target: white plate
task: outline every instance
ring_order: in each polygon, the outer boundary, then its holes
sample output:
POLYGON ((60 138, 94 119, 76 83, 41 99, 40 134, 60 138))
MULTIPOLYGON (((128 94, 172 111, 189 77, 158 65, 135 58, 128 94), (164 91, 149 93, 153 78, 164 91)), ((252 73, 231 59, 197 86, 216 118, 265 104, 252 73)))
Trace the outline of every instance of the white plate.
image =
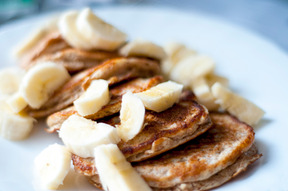
MULTIPOLYGON (((287 190, 288 186, 288 140, 287 136, 288 132, 287 118, 288 110, 288 90, 287 86, 288 78, 288 58, 285 53, 272 43, 256 34, 234 25, 199 13, 185 13, 173 10, 147 7, 142 8, 130 7, 120 7, 116 8, 98 9, 96 13, 127 32, 131 38, 141 37, 162 44, 169 41, 181 41, 200 52, 214 58, 217 63, 217 72, 228 77, 231 82, 231 88, 252 101, 264 109, 266 113, 260 125, 256 127, 256 143, 263 157, 254 164, 244 173, 235 179, 217 189, 220 190, 287 190)), ((46 146, 55 142, 61 143, 57 136, 44 133, 45 124, 39 124, 29 139, 21 142, 10 142, 0 138, 0 190, 26 191, 33 190, 33 159, 46 146)), ((26 36, 33 27, 37 26, 48 15, 43 15, 25 19, 5 25, 0 28, 0 49, 1 67, 14 64, 10 54, 13 47, 18 41, 26 36)), ((65 180, 66 186, 61 190, 96 190, 81 177, 70 174, 69 180, 65 180)))

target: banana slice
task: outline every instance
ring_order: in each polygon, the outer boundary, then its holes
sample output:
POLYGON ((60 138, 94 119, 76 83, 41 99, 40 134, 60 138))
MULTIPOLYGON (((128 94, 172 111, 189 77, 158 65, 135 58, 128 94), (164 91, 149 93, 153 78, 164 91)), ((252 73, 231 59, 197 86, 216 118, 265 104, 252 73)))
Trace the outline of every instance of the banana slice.
POLYGON ((149 41, 139 40, 135 40, 131 42, 130 42, 121 48, 119 52, 120 52, 121 55, 126 56, 142 56, 159 59, 159 60, 163 60, 166 56, 166 54, 162 47, 153 43, 149 41))
POLYGON ((209 86, 210 87, 211 87, 217 82, 218 82, 224 86, 227 87, 229 86, 229 79, 228 79, 225 77, 212 73, 210 74, 209 74, 205 77, 209 86))
POLYGON ((219 83, 215 83, 212 87, 212 93, 216 99, 216 103, 220 104, 220 105, 223 109, 228 111, 230 113, 235 116, 242 121, 245 122, 250 125, 254 125, 257 124, 264 114, 265 112, 260 108, 251 102, 244 98, 232 92, 225 87, 219 83))
POLYGON ((68 44, 69 44, 73 47, 81 49, 85 49, 88 50, 93 49, 93 45, 92 47, 90 40, 85 40, 87 39, 82 36, 85 35, 80 33, 84 33, 86 34, 85 30, 84 30, 80 28, 78 29, 76 26, 76 21, 79 14, 75 11, 69 11, 60 16, 58 27, 61 34, 68 44))
POLYGON ((13 55, 14 55, 18 58, 22 57, 22 56, 38 44, 38 42, 42 39, 47 35, 47 31, 43 28, 40 28, 36 29, 25 39, 16 46, 13 51, 13 55))
POLYGON ((83 31, 81 34, 83 39, 84 38, 96 49, 100 49, 105 50, 112 51, 116 49, 122 45, 126 40, 126 34, 122 32, 113 26, 107 23, 95 15, 91 9, 87 8, 83 10, 82 10, 79 15, 77 19, 76 24, 78 31, 83 31))
POLYGON ((136 171, 126 159, 122 153, 117 146, 118 145, 111 144, 107 145, 102 145, 95 148, 94 157, 95 155, 95 164, 104 190, 108 191, 150 191, 152 190, 140 175, 136 171))
POLYGON ((143 126, 144 119, 145 113, 145 108, 140 98, 130 92, 127 92, 127 93, 123 95, 120 113, 120 117, 121 125, 117 126, 117 132, 120 138, 126 142, 131 139, 133 138, 142 130, 143 126))
POLYGON ((215 65, 214 61, 210 58, 206 56, 200 55, 195 55, 197 56, 192 55, 187 57, 179 62, 173 69, 170 74, 170 79, 183 84, 186 86, 190 86, 191 81, 202 76, 205 76, 211 73, 213 73, 215 66, 215 65))
POLYGON ((102 144, 117 143, 121 140, 120 139, 117 134, 117 132, 115 128, 107 124, 101 123, 97 123, 91 120, 86 119, 77 115, 72 115, 63 123, 59 132, 59 135, 63 142, 71 152, 81 157, 87 158, 88 157, 93 157, 94 148, 102 144))
POLYGON ((25 74, 25 71, 17 67, 10 67, 12 68, 7 68, 0 70, 0 79, 2 79, 0 82, 0 94, 12 95, 13 94, 18 91, 19 87, 19 85, 21 82, 25 74))
POLYGON ((173 106, 173 104, 179 101, 179 98, 183 88, 183 85, 170 81, 162 83, 161 83, 145 91, 136 94, 142 101, 146 109, 152 110, 158 112, 164 111, 165 110, 173 106))
POLYGON ((105 105, 110 101, 109 93, 109 89, 108 82, 104 80, 93 80, 88 88, 81 97, 77 99, 74 103, 75 108, 80 115, 85 116, 96 113, 98 111, 105 105))
POLYGON ((206 79, 204 77, 200 77, 191 81, 191 89, 195 94, 199 103, 203 104, 208 110, 218 110, 219 106, 219 105, 215 103, 215 99, 208 84, 207 83, 206 79))
POLYGON ((5 99, 1 99, 0 104, 0 135, 4 138, 9 140, 16 141, 22 140, 28 137, 34 125, 35 119, 31 118, 33 117, 28 116, 23 113, 19 114, 14 114, 10 109, 9 105, 7 104, 5 99))
POLYGON ((10 97, 7 101, 8 104, 14 113, 18 113, 24 109, 28 104, 25 100, 23 96, 19 93, 21 92, 16 92, 16 93, 11 96, 13 97, 10 97))
POLYGON ((197 54, 198 53, 193 50, 188 48, 183 44, 175 42, 173 42, 166 44, 164 47, 164 49, 168 56, 166 60, 164 60, 161 64, 161 68, 163 72, 165 75, 169 75, 173 68, 182 60, 189 56, 192 56, 197 54))
POLYGON ((37 182, 39 178, 41 187, 45 189, 53 189, 53 190, 57 189, 59 185, 63 184, 63 181, 70 169, 71 163, 71 154, 68 150, 68 149, 63 146, 56 144, 54 144, 49 146, 45 149, 35 158, 34 163, 34 168, 37 182))
POLYGON ((52 19, 45 22, 44 21, 44 25, 40 27, 35 29, 31 32, 27 38, 22 41, 15 47, 13 51, 13 55, 14 55, 18 58, 22 57, 25 54, 35 47, 46 35, 52 31, 56 31, 57 29, 57 27, 58 17, 54 16, 52 19))
POLYGON ((55 90, 65 83, 70 77, 69 73, 66 70, 63 66, 50 62, 44 62, 36 65, 28 71, 24 77, 20 86, 20 90, 19 90, 21 94, 29 105, 30 106, 37 109, 41 107, 45 103, 55 90))

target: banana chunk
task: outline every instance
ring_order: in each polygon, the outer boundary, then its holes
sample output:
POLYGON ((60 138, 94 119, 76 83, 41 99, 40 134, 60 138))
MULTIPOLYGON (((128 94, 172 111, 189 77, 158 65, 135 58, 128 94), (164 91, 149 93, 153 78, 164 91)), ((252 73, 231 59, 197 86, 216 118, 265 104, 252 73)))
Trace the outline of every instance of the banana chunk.
POLYGON ((97 170, 99 174, 100 180, 105 191, 137 191, 150 191, 152 190, 140 175, 136 171, 126 159, 122 153, 117 146, 118 145, 110 144, 108 145, 103 145, 96 147, 94 153, 95 159, 95 163, 97 170))
POLYGON ((212 87, 212 93, 216 99, 216 103, 220 104, 221 107, 225 110, 226 110, 233 115, 234 115, 242 121, 245 122, 250 125, 254 125, 257 124, 264 114, 265 112, 260 108, 251 102, 244 98, 232 92, 225 87, 219 83, 215 83, 212 87))
POLYGON ((13 97, 10 97, 7 101, 8 104, 14 113, 18 113, 24 109, 28 104, 25 100, 23 96, 19 93, 21 92, 16 92, 16 93, 11 96, 13 97))
POLYGON ((108 82, 100 79, 101 80, 93 80, 88 88, 81 97, 74 101, 74 106, 77 111, 81 116, 85 116, 96 113, 98 111, 105 105, 110 101, 109 93, 109 89, 108 82))
POLYGON ((77 115, 72 115, 63 123, 59 132, 59 135, 63 142, 71 152, 81 157, 87 158, 88 157, 93 157, 94 148, 102 144, 117 143, 121 140, 120 139, 117 134, 117 132, 115 128, 107 124, 101 123, 97 123, 91 120, 86 119, 77 115))
POLYGON ((183 85, 170 81, 166 81, 168 82, 161 83, 145 91, 136 94, 142 101, 146 109, 152 110, 158 112, 164 111, 165 110, 173 106, 174 103, 178 102, 183 88, 183 85))
POLYGON ((162 47, 153 43, 149 41, 141 40, 135 40, 131 42, 130 42, 121 48, 119 52, 120 52, 121 55, 126 56, 143 56, 153 58, 160 60, 163 60, 166 56, 166 54, 162 47))
POLYGON ((209 87, 211 87, 217 82, 218 82, 224 86, 227 87, 229 86, 229 79, 228 79, 225 77, 218 75, 214 73, 210 73, 212 74, 208 74, 205 78, 209 87))
POLYGON ((215 65, 214 61, 210 58, 206 56, 198 55, 193 55, 187 57, 179 62, 173 69, 170 74, 170 78, 175 81, 184 84, 185 86, 189 86, 192 80, 193 80, 200 77, 205 76, 211 73, 213 73, 215 66, 215 65))
POLYGON ((11 95, 18 91, 19 87, 19 85, 25 74, 25 71, 17 67, 9 67, 11 68, 7 68, 0 70, 0 80, 1 78, 0 85, 0 94, 11 95))
POLYGON ((121 125, 117 126, 117 132, 120 138, 126 142, 131 139, 135 137, 143 128, 143 125, 145 113, 145 108, 140 98, 130 92, 127 92, 127 93, 123 95, 120 113, 120 117, 121 125))
POLYGON ((88 50, 93 49, 93 45, 92 47, 90 41, 86 40, 81 33, 82 33, 83 29, 78 30, 78 29, 76 26, 76 21, 78 17, 79 13, 75 11, 69 11, 60 16, 58 27, 61 34, 68 44, 69 44, 73 47, 81 49, 88 50))
POLYGON ((62 85, 70 78, 69 74, 63 66, 56 64, 52 62, 44 62, 36 65, 28 71, 24 77, 20 86, 19 90, 21 94, 30 107, 37 109, 40 108, 48 99, 54 92, 57 89, 62 85))
POLYGON ((199 103, 203 104, 208 110, 216 110, 219 108, 219 104, 215 103, 215 99, 208 84, 206 79, 204 77, 200 77, 191 81, 191 88, 192 90, 195 94, 199 103))
POLYGON ((59 185, 63 184, 63 181, 70 169, 71 163, 71 154, 68 150, 68 149, 61 145, 55 144, 49 146, 45 149, 35 158, 34 163, 34 168, 37 182, 39 178, 41 187, 45 189, 50 189, 54 190, 58 188, 59 185))
POLYGON ((83 31, 83 32, 79 34, 82 35, 82 38, 85 38, 90 44, 94 49, 99 49, 111 51, 115 50, 123 44, 125 43, 126 39, 126 34, 119 30, 113 26, 107 23, 100 18, 95 15, 91 9, 87 8, 83 10, 82 10, 79 15, 77 19, 76 24, 78 31, 83 31))
POLYGON ((173 42, 166 44, 164 47, 164 49, 167 55, 167 57, 161 64, 161 68, 164 74, 168 76, 174 67, 182 60, 189 56, 192 56, 197 54, 198 53, 193 50, 188 48, 183 44, 175 42, 173 42))
POLYGON ((24 139, 28 137, 34 125, 35 119, 29 116, 28 116, 24 113, 14 114, 11 109, 9 105, 7 103, 7 98, 2 98, 0 101, 0 135, 4 138, 13 141, 19 141, 24 139))

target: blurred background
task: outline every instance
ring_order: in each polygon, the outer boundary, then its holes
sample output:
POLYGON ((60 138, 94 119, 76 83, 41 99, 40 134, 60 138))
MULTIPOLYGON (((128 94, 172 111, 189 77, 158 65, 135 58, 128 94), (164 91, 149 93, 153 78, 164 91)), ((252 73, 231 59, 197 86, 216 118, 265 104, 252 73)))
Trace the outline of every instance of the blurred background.
POLYGON ((0 0, 0 27, 13 20, 19 19, 28 16, 69 8, 78 8, 88 6, 92 7, 107 6, 118 6, 122 5, 135 6, 141 6, 168 7, 178 9, 187 12, 198 12, 211 15, 233 23, 249 29, 269 39, 274 42, 288 53, 288 0, 0 0))

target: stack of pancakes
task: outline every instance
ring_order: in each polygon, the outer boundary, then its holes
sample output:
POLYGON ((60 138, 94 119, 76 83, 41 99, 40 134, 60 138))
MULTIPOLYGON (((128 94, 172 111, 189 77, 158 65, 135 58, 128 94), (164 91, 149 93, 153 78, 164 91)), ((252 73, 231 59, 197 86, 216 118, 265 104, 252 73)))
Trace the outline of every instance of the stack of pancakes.
MULTIPOLYGON (((135 137, 127 142, 121 141, 118 146, 128 160, 153 190, 205 190, 217 187, 234 177, 247 168, 247 166, 261 157, 254 144, 254 133, 253 128, 227 113, 210 112, 202 105, 198 103, 192 91, 184 90, 181 95, 180 100, 170 108, 159 113, 146 110, 143 130, 135 137)), ((85 117, 86 118, 107 123, 114 126, 120 123, 119 116, 122 95, 129 91, 136 93, 146 90, 164 81, 160 68, 160 61, 152 58, 140 57, 120 57, 117 52, 96 51, 88 51, 78 50, 69 46, 57 32, 49 35, 23 59, 22 67, 29 68, 43 60, 50 61, 63 65, 72 76, 71 80, 55 92, 44 106, 39 109, 26 108, 26 111, 35 118, 40 118, 48 116, 47 123, 49 127, 47 131, 51 133, 55 132, 61 128, 61 124, 71 115, 78 114, 74 107, 73 103, 85 90, 93 79, 104 79, 108 81, 111 101, 96 113, 85 117)), ((76 171, 88 177, 91 183, 101 189, 101 184, 93 158, 82 158, 73 154, 73 163, 76 171)))

